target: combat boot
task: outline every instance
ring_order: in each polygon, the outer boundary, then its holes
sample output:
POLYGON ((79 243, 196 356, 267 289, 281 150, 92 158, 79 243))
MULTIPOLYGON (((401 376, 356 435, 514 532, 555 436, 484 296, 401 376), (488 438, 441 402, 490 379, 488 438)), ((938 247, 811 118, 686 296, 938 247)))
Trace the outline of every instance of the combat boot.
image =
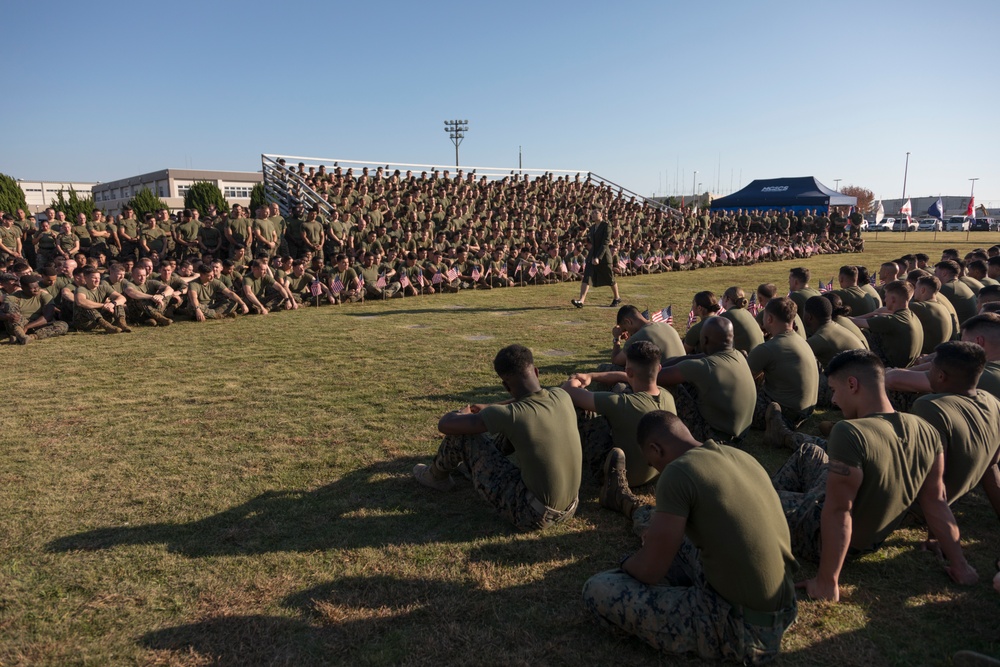
POLYGON ((630 518, 634 510, 639 504, 639 500, 631 491, 628 485, 626 473, 626 458, 624 452, 619 448, 612 448, 605 461, 603 469, 604 477, 599 495, 599 502, 601 506, 623 514, 630 518))
POLYGON ((790 442, 794 433, 789 427, 782 414, 780 405, 775 402, 771 402, 768 406, 765 413, 765 419, 766 425, 764 437, 764 444, 773 447, 783 447, 790 446, 790 442))
POLYGON ((103 329, 105 333, 110 334, 118 334, 122 332, 122 330, 116 326, 105 320, 99 318, 98 322, 99 326, 103 329))
POLYGON ((173 323, 173 320, 158 312, 153 312, 152 318, 157 325, 162 326, 168 326, 173 323))
POLYGON ((442 472, 436 469, 433 465, 417 464, 413 469, 413 476, 421 484, 440 491, 449 491, 453 489, 455 484, 449 473, 445 472, 440 476, 442 472))
POLYGON ((28 341, 28 337, 25 332, 22 326, 18 324, 11 327, 11 337, 17 344, 21 345, 25 345, 28 341))
POLYGON ((131 333, 132 329, 125 323, 124 319, 119 317, 114 320, 113 325, 118 328, 122 332, 127 333, 131 333))

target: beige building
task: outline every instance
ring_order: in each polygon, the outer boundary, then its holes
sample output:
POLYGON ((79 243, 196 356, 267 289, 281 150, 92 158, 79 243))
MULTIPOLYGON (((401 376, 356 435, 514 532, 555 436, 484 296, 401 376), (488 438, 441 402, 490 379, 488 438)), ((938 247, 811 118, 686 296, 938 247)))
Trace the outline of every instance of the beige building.
POLYGON ((118 215, 124 205, 144 188, 148 189, 165 202, 172 212, 184 209, 184 197, 192 185, 197 182, 210 182, 215 184, 231 204, 249 205, 251 189, 264 180, 261 172, 242 172, 178 169, 165 169, 159 171, 94 185, 92 189, 95 205, 110 215, 118 215))
POLYGON ((18 184, 24 192, 29 214, 37 214, 52 204, 52 200, 56 199, 60 190, 64 190, 64 196, 68 197, 70 189, 75 190, 82 199, 90 196, 92 188, 96 183, 90 182, 64 182, 42 181, 31 181, 18 179, 18 184))

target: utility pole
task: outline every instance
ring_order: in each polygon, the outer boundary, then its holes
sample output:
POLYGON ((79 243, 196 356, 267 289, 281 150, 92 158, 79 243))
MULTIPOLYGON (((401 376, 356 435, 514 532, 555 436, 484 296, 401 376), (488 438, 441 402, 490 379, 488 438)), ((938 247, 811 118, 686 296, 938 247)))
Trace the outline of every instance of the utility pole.
POLYGON ((693 192, 693 196, 697 196, 698 192, 697 191, 696 179, 698 171, 696 169, 693 173, 693 179, 692 184, 693 192))
POLYGON ((906 196, 906 187, 908 171, 908 160, 911 152, 906 152, 906 161, 904 169, 903 194, 902 192, 902 203, 905 204, 906 196))
POLYGON ((977 176, 977 178, 973 178, 967 179, 972 182, 972 186, 971 190, 970 197, 974 198, 974 193, 975 181, 980 180, 977 176))
POLYGON ((459 165, 459 146, 464 138, 465 134, 469 129, 468 124, 469 120, 444 120, 445 131, 449 133, 449 137, 455 146, 456 169, 459 165))

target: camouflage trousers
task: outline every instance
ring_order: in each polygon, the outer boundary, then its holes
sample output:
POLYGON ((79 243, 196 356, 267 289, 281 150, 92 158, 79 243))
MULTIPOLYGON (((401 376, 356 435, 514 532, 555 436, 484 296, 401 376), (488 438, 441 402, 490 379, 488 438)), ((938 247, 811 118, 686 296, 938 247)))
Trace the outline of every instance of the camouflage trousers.
MULTIPOLYGON (((263 307, 270 311, 280 308, 284 301, 284 295, 276 290, 268 288, 265 292, 263 298, 258 299, 263 307)), ((247 298, 246 303, 251 314, 259 314, 260 311, 247 298)))
POLYGON ((828 408, 834 407, 832 403, 832 390, 830 389, 828 379, 821 367, 820 369, 817 403, 817 407, 828 408))
MULTIPOLYGON (((767 407, 773 402, 779 402, 772 398, 764 387, 760 386, 757 391, 757 397, 751 425, 751 429, 764 430, 766 426, 766 419, 765 419, 767 407)), ((813 413, 815 405, 805 410, 799 410, 782 406, 782 416, 791 428, 793 430, 813 413)))
POLYGON ((126 303, 125 310, 128 321, 137 322, 152 319, 154 313, 163 314, 165 310, 167 303, 166 299, 159 303, 152 300, 147 300, 133 299, 129 298, 126 303))
POLYGON ((103 309, 91 309, 78 307, 74 307, 73 312, 73 326, 80 331, 91 331, 100 326, 102 320, 110 323, 120 318, 124 322, 125 314, 125 306, 115 306, 113 314, 103 309))
MULTIPOLYGON (((208 305, 201 304, 197 307, 207 319, 222 319, 228 316, 233 315, 237 312, 239 306, 236 302, 227 299, 214 302, 208 305)), ((193 312, 189 307, 185 307, 183 313, 193 317, 193 312)))
MULTIPOLYGON (((8 321, 4 323, 7 334, 17 342, 22 344, 27 341, 27 335, 33 335, 37 341, 62 335, 68 333, 69 325, 65 322, 56 320, 43 326, 34 328, 29 332, 24 331, 24 326, 27 322, 22 321, 16 325, 8 321)), ((0 312, 7 314, 20 313, 20 306, 11 300, 0 304, 0 312)))
POLYGON ((682 383, 669 388, 669 392, 673 395, 678 416, 696 439, 703 442, 711 438, 718 442, 738 446, 743 442, 743 436, 730 434, 714 429, 701 413, 698 404, 698 390, 695 385, 688 383, 682 383))
POLYGON ((784 631, 794 623, 797 613, 796 604, 774 613, 755 612, 731 605, 710 586, 704 576, 697 548, 685 537, 663 582, 655 585, 644 584, 620 569, 610 570, 596 575, 585 583, 583 591, 584 604, 602 622, 636 636, 662 652, 675 655, 696 654, 702 659, 714 661, 727 660, 753 665, 768 663, 777 655, 784 631))
POLYGON ((923 394, 913 392, 895 391, 886 391, 887 395, 892 406, 899 412, 910 412, 914 404, 923 394))
POLYGON ((792 550, 797 557, 814 562, 819 562, 821 543, 821 516, 825 498, 829 459, 825 450, 826 443, 822 439, 796 433, 796 440, 802 444, 772 477, 772 483, 777 492, 790 530, 792 550))
POLYGON ((577 505, 576 499, 568 508, 557 509, 545 506, 525 485, 519 468, 504 454, 513 449, 502 435, 486 434, 459 436, 452 435, 444 437, 431 466, 441 472, 453 472, 463 461, 470 476, 474 488, 499 514, 521 530, 541 529, 566 520, 574 516, 577 505))
MULTIPOLYGON (((614 446, 613 436, 610 424, 606 417, 593 412, 577 409, 577 422, 583 450, 583 470, 585 474, 589 472, 593 480, 598 484, 603 484, 603 466, 609 453, 614 446)), ((630 487, 635 494, 645 494, 654 493, 658 476, 650 481, 635 487, 630 487)))

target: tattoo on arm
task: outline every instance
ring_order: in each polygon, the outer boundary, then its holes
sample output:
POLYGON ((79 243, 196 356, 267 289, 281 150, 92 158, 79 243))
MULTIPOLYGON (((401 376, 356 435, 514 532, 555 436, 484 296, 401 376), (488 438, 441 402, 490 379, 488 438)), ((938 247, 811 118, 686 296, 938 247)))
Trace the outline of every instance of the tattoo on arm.
POLYGON ((850 474, 850 466, 843 462, 835 460, 830 460, 828 466, 829 472, 840 475, 847 476, 850 474))

